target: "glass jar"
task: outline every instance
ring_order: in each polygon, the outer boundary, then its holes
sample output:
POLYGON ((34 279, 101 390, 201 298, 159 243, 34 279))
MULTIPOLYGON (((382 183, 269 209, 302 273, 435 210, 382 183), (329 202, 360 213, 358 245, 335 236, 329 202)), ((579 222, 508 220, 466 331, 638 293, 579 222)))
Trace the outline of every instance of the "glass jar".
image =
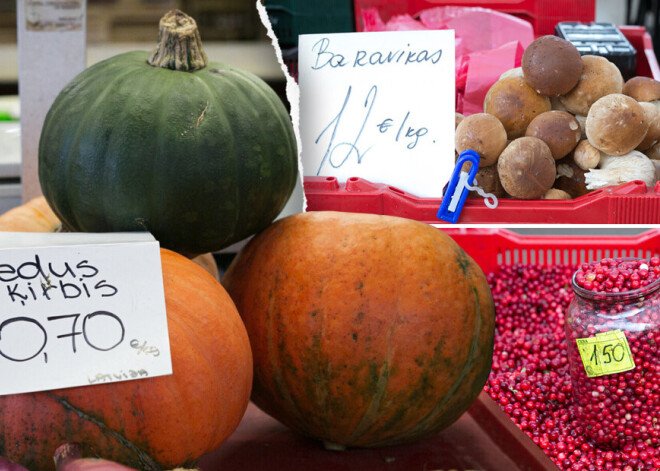
MULTIPOLYGON (((641 440, 652 446, 660 445, 660 355, 658 351, 660 344, 660 277, 656 277, 645 286, 621 292, 601 292, 585 289, 575 280, 580 270, 573 277, 571 284, 576 295, 566 311, 565 327, 570 373, 572 382, 575 417, 583 428, 584 435, 596 446, 605 449, 618 449, 641 440)), ((630 259, 617 259, 615 269, 619 263, 635 263, 630 259)))

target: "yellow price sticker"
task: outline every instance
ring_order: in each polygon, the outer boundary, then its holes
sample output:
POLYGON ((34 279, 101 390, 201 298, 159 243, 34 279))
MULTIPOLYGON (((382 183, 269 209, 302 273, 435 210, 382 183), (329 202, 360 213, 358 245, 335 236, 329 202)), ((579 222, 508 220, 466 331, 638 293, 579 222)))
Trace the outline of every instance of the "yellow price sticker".
POLYGON ((610 331, 599 333, 594 337, 576 339, 578 350, 586 373, 588 377, 595 377, 623 372, 631 370, 635 368, 634 360, 626 337, 623 331, 619 330, 610 331))

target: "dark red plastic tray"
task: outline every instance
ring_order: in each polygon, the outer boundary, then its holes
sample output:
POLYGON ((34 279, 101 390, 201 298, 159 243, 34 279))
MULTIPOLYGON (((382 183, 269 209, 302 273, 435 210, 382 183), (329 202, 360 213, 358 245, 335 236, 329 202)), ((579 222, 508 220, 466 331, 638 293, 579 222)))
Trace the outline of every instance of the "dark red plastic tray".
POLYGON ((559 470, 542 450, 510 420, 500 408, 486 393, 482 393, 472 407, 451 426, 433 437, 407 445, 368 449, 351 449, 344 451, 326 451, 319 442, 295 434, 251 404, 238 428, 228 441, 214 452, 202 458, 199 464, 201 471, 357 471, 442 471, 456 470, 503 471, 554 471, 559 470))

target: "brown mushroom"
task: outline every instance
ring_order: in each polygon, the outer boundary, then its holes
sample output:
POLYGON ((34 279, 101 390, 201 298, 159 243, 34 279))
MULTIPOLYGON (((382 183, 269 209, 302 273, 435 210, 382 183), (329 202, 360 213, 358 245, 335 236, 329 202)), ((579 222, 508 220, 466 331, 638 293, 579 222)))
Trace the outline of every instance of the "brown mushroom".
POLYGON ((568 111, 565 107, 561 102, 559 96, 552 96, 551 98, 550 96, 551 108, 552 110, 567 111, 568 111))
POLYGON ((528 84, 540 94, 548 96, 559 95, 567 93, 576 86, 582 72, 583 65, 580 53, 572 43, 562 38, 551 35, 546 35, 535 39, 526 49, 523 54, 521 65, 525 80, 528 84))
MULTIPOLYGON (((480 166, 475 176, 475 185, 483 189, 485 193, 489 193, 492 194, 498 198, 504 197, 505 193, 500 181, 497 169, 497 165, 490 165, 492 166, 481 167, 480 166)), ((476 191, 471 191, 467 194, 469 198, 482 198, 476 191)))
POLYGON ((643 140, 649 128, 649 123, 646 118, 643 107, 634 99, 626 95, 618 93, 602 97, 593 104, 587 116, 586 127, 587 138, 594 147, 609 155, 623 155, 636 148, 643 140))
POLYGON ((491 87, 485 96, 484 105, 484 111, 497 117, 504 126, 508 139, 512 140, 523 136, 528 125, 534 117, 551 109, 549 98, 538 94, 535 90, 525 83, 523 77, 511 76, 497 81, 491 87))
POLYGON ((507 78, 512 76, 523 77, 522 67, 518 67, 507 70, 500 75, 499 79, 507 78))
POLYGON ((587 117, 583 115, 574 115, 580 126, 581 130, 581 139, 586 139, 586 130, 585 132, 586 124, 586 119, 587 117))
POLYGON ((653 145, 648 149, 644 151, 644 153, 649 159, 654 160, 660 160, 660 142, 657 142, 657 143, 653 145))
POLYGON ((585 177, 586 171, 577 166, 572 157, 569 156, 557 162, 557 177, 553 187, 565 191, 573 198, 577 198, 591 192, 586 188, 585 177))
POLYGON ((579 124, 575 117, 568 112, 555 110, 551 110, 540 114, 531 121, 527 128, 525 135, 539 138, 547 144, 551 151, 554 159, 558 160, 564 157, 575 148, 581 137, 581 129, 579 124))
POLYGON ((507 193, 515 198, 526 199, 539 199, 553 186, 556 174, 555 162, 548 146, 542 140, 535 137, 522 137, 512 141, 501 154, 497 164, 498 172, 502 186, 507 193))
POLYGON ((622 92, 624 82, 621 73, 615 64, 600 56, 586 55, 582 56, 583 68, 580 78, 576 86, 566 94, 560 96, 560 100, 567 110, 573 114, 582 115, 587 115, 592 104, 602 97, 609 94, 622 92))
POLYGON ((648 130, 643 140, 636 148, 638 150, 643 151, 649 148, 660 139, 660 108, 651 102, 639 102, 644 111, 645 118, 649 124, 648 130))
POLYGON ((578 167, 585 171, 597 167, 599 163, 601 155, 600 151, 591 145, 587 139, 585 139, 580 141, 574 150, 573 155, 573 160, 578 167))
POLYGON ((455 128, 457 128, 460 123, 464 118, 464 115, 460 113, 456 112, 455 113, 455 128))
POLYGON ((496 162, 500 154, 507 144, 507 133, 502 124, 495 116, 485 113, 477 113, 466 117, 463 120, 456 129, 455 138, 455 149, 459 154, 465 150, 471 149, 477 152, 480 157, 480 166, 491 166, 496 162))
POLYGON ((543 197, 543 199, 559 199, 563 200, 572 199, 570 194, 563 190, 555 188, 551 188, 551 189, 547 191, 543 197))
POLYGON ((648 102, 660 100, 660 82, 650 77, 638 76, 630 79, 623 85, 622 93, 631 97, 640 102, 648 102))

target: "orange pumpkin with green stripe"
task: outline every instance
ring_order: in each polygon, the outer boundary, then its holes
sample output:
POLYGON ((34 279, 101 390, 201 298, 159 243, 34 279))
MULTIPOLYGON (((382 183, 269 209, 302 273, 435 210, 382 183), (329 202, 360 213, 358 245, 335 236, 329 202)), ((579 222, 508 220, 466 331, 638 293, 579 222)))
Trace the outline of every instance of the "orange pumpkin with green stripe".
POLYGON ((281 219, 251 240, 233 261, 222 281, 233 299, 249 333, 254 359, 253 402, 292 429, 325 442, 329 446, 379 446, 408 442, 433 434, 454 422, 475 401, 491 370, 494 329, 494 306, 486 278, 473 260, 445 233, 426 224, 398 217, 331 212, 310 212, 281 219))
POLYGON ((146 471, 156 471, 194 464, 199 457, 214 450, 234 432, 247 408, 252 381, 252 362, 248 336, 234 305, 217 280, 189 259, 166 249, 160 249, 173 374, 130 381, 114 382, 40 392, 0 396, 0 454, 30 469, 43 471, 55 469, 53 454, 58 446, 67 441, 80 443, 88 456, 98 456, 146 471))

